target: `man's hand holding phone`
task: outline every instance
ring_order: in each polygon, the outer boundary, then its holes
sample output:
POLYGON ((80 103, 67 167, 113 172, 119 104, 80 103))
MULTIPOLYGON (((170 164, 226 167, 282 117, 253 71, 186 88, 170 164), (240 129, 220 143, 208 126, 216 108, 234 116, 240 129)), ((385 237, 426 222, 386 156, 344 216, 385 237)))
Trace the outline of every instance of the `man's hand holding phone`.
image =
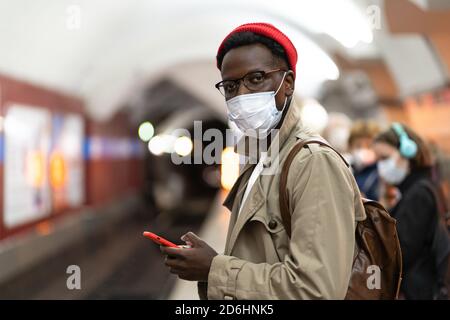
POLYGON ((171 273, 177 274, 179 278, 186 280, 197 281, 208 281, 208 275, 212 260, 217 254, 217 252, 195 234, 192 232, 188 232, 180 238, 187 244, 185 245, 177 245, 151 232, 145 231, 143 235, 160 245, 161 252, 166 255, 165 262, 166 266, 169 267, 171 273))
POLYGON ((145 231, 143 232, 143 236, 149 239, 162 246, 173 247, 178 247, 177 245, 151 232, 145 231))
POLYGON ((193 281, 207 281, 209 272, 213 258, 217 255, 216 251, 200 238, 192 232, 188 232, 180 238, 185 242, 187 246, 168 245, 164 241, 160 246, 162 253, 166 255, 165 260, 166 266, 170 268, 170 272, 178 275, 181 279, 193 281))

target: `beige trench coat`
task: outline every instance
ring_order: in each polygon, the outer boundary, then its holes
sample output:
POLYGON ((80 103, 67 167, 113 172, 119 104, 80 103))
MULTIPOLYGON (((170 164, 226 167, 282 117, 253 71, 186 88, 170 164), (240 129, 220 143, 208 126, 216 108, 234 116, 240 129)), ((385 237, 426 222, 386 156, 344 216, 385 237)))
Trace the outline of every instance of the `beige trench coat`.
MULTIPOLYGON (((230 221, 224 254, 220 254, 213 258, 207 282, 198 282, 199 296, 203 299, 344 299, 348 287, 354 253, 356 221, 365 220, 365 214, 357 185, 350 171, 336 153, 328 148, 313 144, 301 150, 294 159, 290 168, 287 186, 292 215, 292 237, 289 239, 283 226, 279 209, 278 189, 279 185, 279 172, 260 175, 253 186, 239 214, 240 201, 254 166, 247 164, 224 202, 225 206, 231 211, 230 221)), ((298 105, 292 102, 279 133, 279 169, 295 141, 312 136, 301 124, 298 105)), ((273 159, 273 152, 271 145, 268 151, 269 159, 273 159)))

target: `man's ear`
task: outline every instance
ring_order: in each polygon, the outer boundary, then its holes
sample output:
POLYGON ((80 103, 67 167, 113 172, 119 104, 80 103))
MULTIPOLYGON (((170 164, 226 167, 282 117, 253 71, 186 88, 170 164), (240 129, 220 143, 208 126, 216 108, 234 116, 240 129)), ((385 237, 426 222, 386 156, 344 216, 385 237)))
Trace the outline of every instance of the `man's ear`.
POLYGON ((286 74, 284 82, 285 89, 285 93, 288 97, 293 95, 295 87, 295 79, 294 74, 292 70, 289 70, 286 74))

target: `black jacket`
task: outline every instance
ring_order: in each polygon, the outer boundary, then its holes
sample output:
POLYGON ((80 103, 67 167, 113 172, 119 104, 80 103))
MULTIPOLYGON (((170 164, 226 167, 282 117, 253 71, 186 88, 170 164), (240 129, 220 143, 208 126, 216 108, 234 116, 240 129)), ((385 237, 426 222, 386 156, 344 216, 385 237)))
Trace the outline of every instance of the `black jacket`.
POLYGON ((436 266, 433 253, 432 254, 431 245, 438 217, 436 200, 432 192, 425 186, 418 182, 424 179, 431 181, 430 174, 427 170, 410 173, 398 187, 402 195, 400 200, 395 207, 391 210, 391 214, 397 221, 397 229, 402 251, 403 261, 403 278, 401 290, 407 299, 432 299, 438 283, 436 266))
POLYGON ((354 169, 354 176, 360 190, 366 198, 379 201, 379 179, 377 167, 377 163, 371 165, 360 170, 354 169))

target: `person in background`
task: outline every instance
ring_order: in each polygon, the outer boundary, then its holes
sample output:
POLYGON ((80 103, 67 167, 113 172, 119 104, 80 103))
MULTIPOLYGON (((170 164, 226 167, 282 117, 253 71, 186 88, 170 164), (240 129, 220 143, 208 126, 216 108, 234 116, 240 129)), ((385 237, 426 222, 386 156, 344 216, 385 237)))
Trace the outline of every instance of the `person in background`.
POLYGON ((346 115, 342 113, 336 112, 330 112, 328 116, 328 122, 323 132, 323 136, 330 145, 343 155, 347 162, 349 162, 351 157, 348 153, 348 139, 352 125, 352 120, 346 115))
POLYGON ((450 232, 450 158, 439 146, 436 141, 430 140, 430 148, 434 165, 434 169, 432 173, 432 178, 436 186, 437 191, 441 199, 441 211, 443 211, 444 217, 449 234, 450 232))
POLYGON ((378 200, 379 196, 379 178, 377 168, 376 156, 372 146, 373 140, 381 131, 377 123, 370 121, 361 120, 354 123, 350 131, 348 142, 349 150, 351 154, 351 163, 354 175, 363 197, 374 200, 378 200))
MULTIPOLYGON (((424 142, 417 134, 407 127, 398 123, 393 123, 389 129, 375 137, 373 146, 378 162, 378 172, 383 181, 397 189, 397 195, 391 203, 390 213, 397 221, 397 230, 402 250, 403 264, 403 277, 401 292, 405 299, 433 299, 439 289, 439 278, 436 258, 438 254, 435 250, 433 245, 438 223, 438 214, 437 199, 429 186, 433 186, 431 178, 432 161, 428 146, 424 142)), ((448 258, 448 245, 445 254, 448 258)), ((442 263, 447 264, 447 258, 442 263)))

